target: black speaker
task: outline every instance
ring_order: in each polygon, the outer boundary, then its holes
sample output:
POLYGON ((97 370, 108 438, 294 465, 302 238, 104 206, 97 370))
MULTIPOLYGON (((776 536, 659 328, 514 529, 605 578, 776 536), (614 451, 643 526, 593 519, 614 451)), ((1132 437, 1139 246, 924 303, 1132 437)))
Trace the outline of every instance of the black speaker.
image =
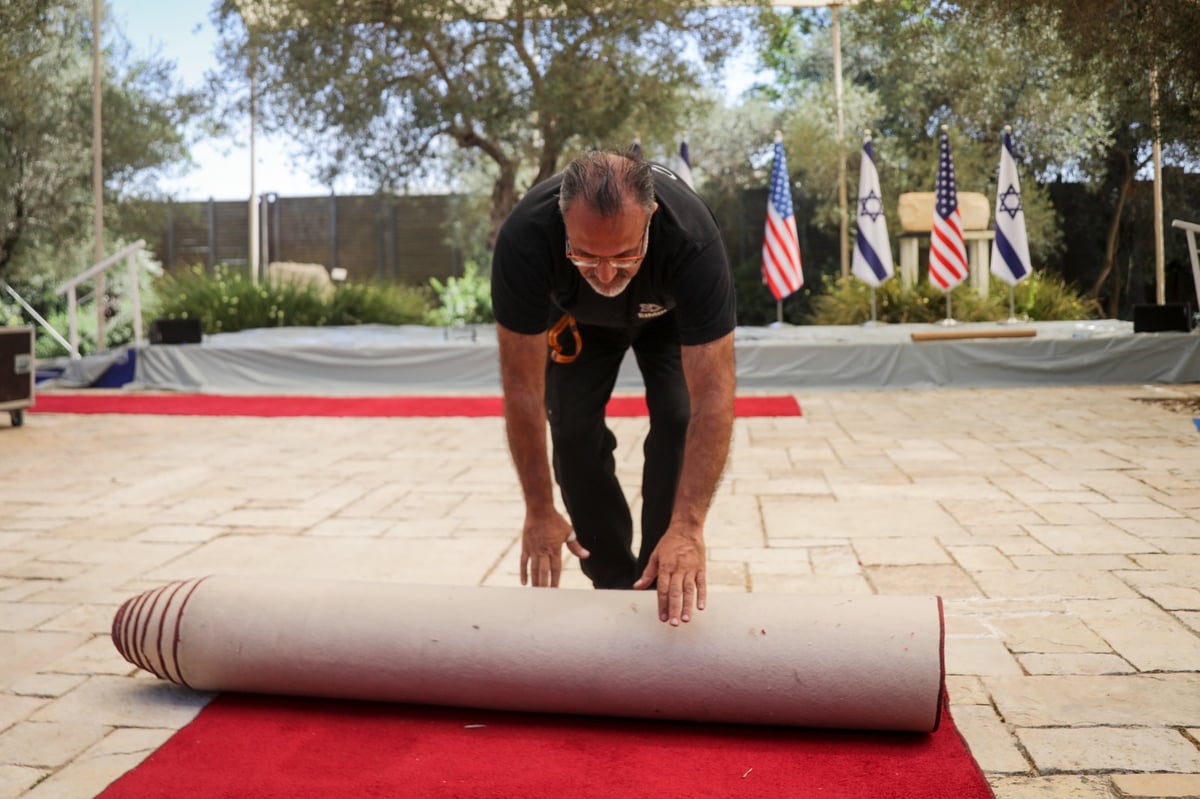
POLYGON ((201 321, 197 319, 156 319, 151 322, 149 329, 149 343, 154 344, 196 344, 201 343, 203 333, 201 321))
POLYGON ((1190 332, 1192 328, 1192 316, 1189 304, 1183 303, 1172 303, 1163 305, 1149 304, 1135 304, 1133 310, 1134 332, 1190 332))

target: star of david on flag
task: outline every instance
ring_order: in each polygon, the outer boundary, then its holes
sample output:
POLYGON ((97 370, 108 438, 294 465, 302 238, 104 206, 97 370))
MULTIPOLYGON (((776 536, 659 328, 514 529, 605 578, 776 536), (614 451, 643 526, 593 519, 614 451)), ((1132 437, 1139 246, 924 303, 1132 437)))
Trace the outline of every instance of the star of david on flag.
POLYGON ((893 276, 894 268, 886 221, 884 213, 880 185, 871 139, 868 133, 864 138, 860 172, 857 217, 857 233, 852 259, 852 274, 875 288, 893 276))
POLYGON ((803 287, 802 267, 792 198, 781 133, 775 134, 774 155, 768 199, 768 208, 763 247, 762 271, 769 288, 777 301, 785 298, 803 287))
POLYGON ((995 221, 995 234, 992 247, 990 271, 1009 285, 1015 285, 1030 276, 1032 270, 1023 208, 1010 128, 1006 127, 1003 137, 998 182, 995 221))
POLYGON ((968 276, 969 270, 958 202, 954 170, 947 130, 943 129, 940 138, 940 150, 936 189, 936 202, 931 234, 929 261, 929 281, 947 293, 968 276))

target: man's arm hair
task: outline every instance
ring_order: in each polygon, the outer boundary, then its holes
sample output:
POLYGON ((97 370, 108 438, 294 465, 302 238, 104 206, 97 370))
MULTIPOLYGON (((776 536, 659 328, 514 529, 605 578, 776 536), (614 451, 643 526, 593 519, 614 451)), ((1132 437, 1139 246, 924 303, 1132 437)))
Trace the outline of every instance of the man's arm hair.
POLYGON ((554 506, 552 482, 546 443, 546 416, 544 400, 546 347, 544 333, 528 335, 514 332, 497 323, 501 380, 504 396, 504 415, 509 448, 521 486, 527 510, 534 513, 549 512, 554 506))
POLYGON ((726 465, 732 436, 736 377, 734 358, 733 332, 706 344, 681 347, 681 357, 691 403, 691 414, 685 443, 684 460, 671 521, 702 528, 708 511, 726 465))

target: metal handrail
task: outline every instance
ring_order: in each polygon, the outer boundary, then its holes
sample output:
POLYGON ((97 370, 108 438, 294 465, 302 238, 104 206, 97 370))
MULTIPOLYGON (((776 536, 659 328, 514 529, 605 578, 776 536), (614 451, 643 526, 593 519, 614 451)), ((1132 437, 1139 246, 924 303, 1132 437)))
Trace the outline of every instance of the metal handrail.
POLYGON ((42 327, 62 346, 67 350, 73 359, 78 359, 80 356, 77 350, 55 330, 49 322, 45 319, 14 289, 5 281, 3 285, 5 289, 32 318, 42 327))
MULTIPOLYGON (((134 343, 142 341, 142 325, 139 287, 135 254, 145 247, 145 240, 139 240, 97 263, 57 288, 55 293, 60 295, 66 293, 68 298, 69 342, 68 349, 75 360, 80 357, 78 350, 77 295, 77 285, 102 273, 123 259, 127 262, 130 278, 130 286, 133 309, 134 343)), ((97 350, 103 350, 103 342, 97 342, 97 350)))

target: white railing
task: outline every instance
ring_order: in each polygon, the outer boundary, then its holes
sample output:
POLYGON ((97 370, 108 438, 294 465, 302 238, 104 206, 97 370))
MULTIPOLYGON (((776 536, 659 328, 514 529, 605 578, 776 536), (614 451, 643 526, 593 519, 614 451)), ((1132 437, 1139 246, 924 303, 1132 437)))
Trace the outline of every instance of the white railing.
POLYGON ((1197 310, 1200 311, 1200 249, 1197 242, 1197 235, 1200 231, 1200 224, 1175 219, 1172 223, 1173 227, 1181 229, 1186 232, 1189 248, 1192 271, 1197 300, 1197 310))
MULTIPOLYGON (((145 240, 139 240, 99 262, 57 288, 56 294, 66 294, 68 298, 69 344, 68 348, 74 360, 80 357, 78 349, 77 294, 78 285, 97 276, 123 260, 127 262, 128 267, 134 331, 134 343, 142 341, 142 325, 136 253, 145 247, 145 240)), ((103 342, 97 342, 97 350, 103 350, 103 342)), ((104 303, 104 297, 97 297, 97 303, 104 303)))
POLYGON ((73 351, 68 341, 61 336, 46 319, 44 319, 7 281, 2 284, 7 293, 14 298, 21 307, 65 349, 75 358, 79 357, 77 351, 73 351))

